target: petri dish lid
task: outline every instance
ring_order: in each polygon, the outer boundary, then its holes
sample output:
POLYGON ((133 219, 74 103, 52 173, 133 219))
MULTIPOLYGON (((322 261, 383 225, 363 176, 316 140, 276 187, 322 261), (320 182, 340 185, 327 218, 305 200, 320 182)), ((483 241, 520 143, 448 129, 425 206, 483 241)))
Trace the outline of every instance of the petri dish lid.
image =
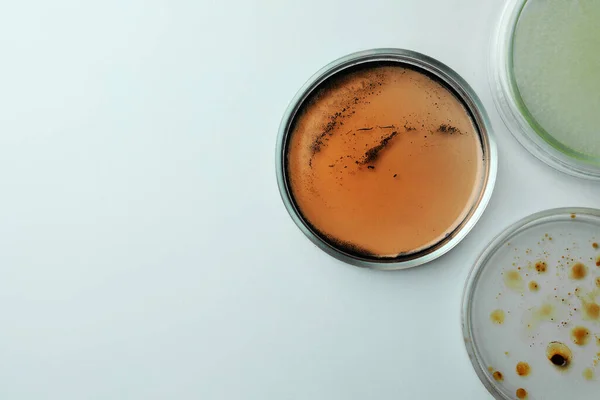
POLYGON ((563 208, 540 212, 515 223, 495 238, 480 256, 470 273, 464 290, 462 319, 465 344, 473 366, 481 381, 496 399, 597 399, 600 388, 600 281, 600 210, 563 208))
POLYGON ((489 81, 496 106, 503 120, 516 139, 532 154, 552 167, 575 176, 600 180, 600 82, 600 6, 600 2, 593 0, 568 1, 560 0, 508 0, 492 39, 489 63, 489 81))
POLYGON ((403 49, 372 49, 347 55, 327 65, 310 78, 298 92, 285 112, 280 125, 276 148, 276 171, 278 186, 283 203, 292 219, 306 237, 328 254, 344 262, 357 266, 385 270, 396 270, 410 268, 424 264, 444 255, 459 243, 470 231, 483 213, 491 197, 497 173, 497 149, 488 116, 483 105, 471 87, 458 74, 442 63, 423 54, 403 49), (328 80, 336 76, 342 76, 348 71, 356 68, 383 65, 395 65, 405 68, 409 68, 431 77, 448 89, 463 105, 468 111, 478 132, 483 158, 481 181, 468 212, 457 220, 457 226, 452 228, 438 240, 423 247, 400 253, 394 257, 367 254, 354 251, 348 246, 326 237, 303 215, 292 192, 288 171, 288 147, 296 116, 315 93, 319 91, 328 80))

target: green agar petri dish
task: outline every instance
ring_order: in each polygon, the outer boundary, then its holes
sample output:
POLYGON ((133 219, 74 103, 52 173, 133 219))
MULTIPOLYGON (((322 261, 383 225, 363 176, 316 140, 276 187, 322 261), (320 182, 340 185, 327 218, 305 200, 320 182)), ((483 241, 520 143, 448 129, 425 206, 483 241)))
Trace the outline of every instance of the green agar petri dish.
POLYGON ((490 81, 496 104, 504 120, 515 136, 531 153, 557 169, 582 177, 600 179, 600 0, 511 0, 507 4, 494 38, 490 60, 490 81))

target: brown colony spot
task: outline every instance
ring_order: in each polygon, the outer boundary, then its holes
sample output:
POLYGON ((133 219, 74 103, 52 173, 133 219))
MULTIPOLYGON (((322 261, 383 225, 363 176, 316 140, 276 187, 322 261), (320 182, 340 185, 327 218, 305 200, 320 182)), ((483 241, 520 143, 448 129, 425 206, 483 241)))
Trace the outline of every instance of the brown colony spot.
POLYGON ((497 381, 503 381, 504 379, 503 374, 499 371, 495 371, 493 374, 493 378, 497 381))
POLYGON ((563 355, 559 354, 554 354, 550 359, 553 364, 560 367, 566 367, 568 364, 567 360, 563 355))
POLYGON ((523 376, 524 377, 529 375, 531 370, 531 369, 528 363, 524 362, 519 362, 516 367, 516 371, 519 376, 523 376))
POLYGON ((493 323, 498 324, 500 325, 504 323, 505 318, 505 314, 503 310, 500 309, 496 309, 498 310, 494 310, 490 315, 490 318, 493 323))
POLYGON ((374 258, 394 258, 433 246, 451 236, 469 214, 477 201, 483 185, 484 155, 479 133, 470 113, 457 95, 442 82, 420 70, 394 63, 366 63, 343 71, 323 82, 300 107, 291 125, 286 147, 285 170, 292 200, 308 226, 332 245, 351 254, 374 258))
POLYGON ((547 270, 547 263, 544 261, 538 261, 537 263, 536 261, 535 267, 538 273, 545 273, 547 270))
POLYGON ((600 246, 597 242, 593 242, 595 243, 592 243, 592 247, 595 249, 598 249, 600 246))
POLYGON ((583 263, 577 262, 577 263, 573 264, 571 268, 570 274, 570 278, 576 280, 581 280, 585 278, 587 274, 587 268, 583 263))
POLYGON ((515 291, 523 291, 524 285, 523 279, 520 274, 517 270, 508 270, 504 275, 504 282, 507 287, 515 291))
POLYGON ((564 344, 560 342, 555 341, 550 343, 547 348, 546 353, 548 359, 552 364, 561 369, 567 369, 571 362, 572 357, 572 353, 570 349, 564 344))
POLYGON ((527 391, 525 389, 521 388, 520 388, 516 390, 516 395, 518 399, 526 399, 528 395, 527 391))
POLYGON ((593 320, 598 320, 600 317, 600 307, 597 303, 593 302, 590 302, 582 301, 583 305, 584 316, 586 319, 593 320))
POLYGON ((587 328, 579 326, 576 327, 572 329, 571 336, 574 344, 581 346, 585 345, 588 343, 590 336, 590 332, 587 328))
POLYGON ((532 291, 538 291, 539 289, 539 284, 537 282, 533 281, 532 280, 529 284, 529 289, 532 291))

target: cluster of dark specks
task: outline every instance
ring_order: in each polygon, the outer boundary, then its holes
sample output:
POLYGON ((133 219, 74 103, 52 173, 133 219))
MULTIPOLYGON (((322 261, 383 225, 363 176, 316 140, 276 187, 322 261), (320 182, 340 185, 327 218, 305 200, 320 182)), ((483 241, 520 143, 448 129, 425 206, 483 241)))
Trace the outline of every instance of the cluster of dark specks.
MULTIPOLYGON (((349 96, 342 104, 339 109, 328 117, 328 121, 324 125, 321 132, 316 136, 311 145, 311 150, 313 155, 321 151, 334 133, 336 128, 344 125, 344 120, 349 117, 356 114, 356 108, 362 104, 370 104, 367 100, 368 96, 376 95, 381 93, 379 87, 383 85, 385 78, 385 74, 378 74, 371 80, 362 87, 356 90, 353 95, 349 96)), ((318 96, 326 96, 330 90, 334 90, 341 82, 343 85, 343 78, 342 81, 334 81, 330 84, 329 89, 323 89, 318 96)), ((309 160, 309 166, 312 166, 312 156, 309 160)), ((360 130, 369 130, 374 129, 365 127, 360 130)))
MULTIPOLYGON (((322 131, 314 140, 311 146, 311 148, 313 155, 321 151, 322 148, 329 139, 328 137, 333 136, 334 130, 338 125, 338 121, 340 126, 343 125, 343 122, 337 120, 345 115, 340 112, 336 112, 334 115, 330 116, 329 121, 325 125, 322 131)), ((312 156, 309 161, 309 165, 312 165, 312 156)), ((346 108, 343 108, 343 111, 346 111, 346 108)))
MULTIPOLYGON (((356 113, 358 108, 362 105, 370 104, 369 97, 377 95, 382 93, 381 88, 387 79, 384 73, 379 73, 363 84, 360 88, 356 89, 343 100, 342 100, 338 110, 327 117, 327 121, 323 126, 320 133, 316 135, 311 144, 310 149, 312 154, 308 162, 311 168, 314 155, 318 153, 325 147, 332 136, 338 132, 340 127, 344 125, 345 120, 352 117, 356 113)), ((367 155, 357 163, 364 164, 369 163, 368 159, 372 159, 376 158, 378 153, 386 146, 388 141, 399 132, 395 131, 390 135, 382 137, 380 144, 368 150, 367 155)), ((385 129, 397 129, 395 124, 381 126, 368 126, 356 129, 355 131, 350 130, 346 134, 356 136, 357 133, 370 133, 371 131, 385 129)), ((344 83, 344 78, 338 81, 334 80, 328 87, 320 91, 315 98, 306 104, 312 103, 322 96, 326 96, 331 90, 335 90, 339 85, 344 83)), ((449 124, 441 124, 436 132, 447 134, 462 134, 461 130, 449 124)), ((403 126, 406 132, 417 131, 416 127, 409 125, 407 121, 403 126)), ((425 124, 421 124, 421 128, 425 128, 425 124)), ((430 131, 431 135, 436 131, 430 131)))
POLYGON ((408 132, 416 130, 416 128, 411 126, 406 123, 404 125, 405 130, 408 132))
MULTIPOLYGON (((540 275, 557 269, 573 282, 581 281, 592 275, 592 269, 587 265, 571 255, 571 251, 579 248, 578 244, 574 242, 572 246, 564 249, 565 253, 560 259, 557 264, 550 269, 547 261, 539 260, 529 263, 527 269, 535 271, 540 275)), ((600 305, 595 302, 594 298, 585 297, 598 295, 597 289, 586 294, 579 286, 572 291, 568 291, 567 296, 559 296, 558 287, 554 287, 554 298, 561 304, 567 304, 571 310, 568 314, 572 317, 574 312, 579 312, 577 307, 570 303, 571 297, 578 297, 582 305, 579 310, 583 315, 585 321, 600 321, 600 305)), ((547 343, 546 354, 548 362, 555 367, 557 371, 564 372, 570 369, 573 359, 573 354, 567 344, 557 341, 547 343)), ((600 335, 595 334, 586 326, 571 326, 571 320, 567 319, 557 319, 558 327, 564 329, 569 329, 572 346, 586 346, 594 339, 600 348, 600 335)), ((583 377, 589 381, 594 380, 594 368, 600 364, 600 352, 598 352, 592 366, 583 370, 583 377)), ((532 371, 527 363, 519 362, 516 367, 517 376, 527 377, 532 371)), ((520 388, 515 392, 518 399, 526 399, 528 395, 526 389, 520 388)), ((529 289, 533 292, 539 291, 540 285, 532 279, 529 283, 529 289)), ((594 250, 600 250, 600 246, 593 237, 589 242, 594 250)), ((596 276, 593 280, 595 287, 600 288, 600 277, 596 276)), ((600 268, 600 256, 590 258, 600 268)), ((552 241, 552 236, 545 234, 543 240, 552 241)), ((529 255, 534 254, 528 249, 524 252, 529 255)), ((574 214, 570 214, 571 220, 578 217, 574 214)), ((493 378, 499 380, 493 373, 494 371, 490 369, 493 378)), ((544 256, 549 257, 548 253, 544 251, 544 256)), ((532 343, 529 347, 533 347, 537 343, 532 343)), ((553 317, 548 321, 556 321, 553 317)))
POLYGON ((373 162, 378 158, 380 153, 388 144, 391 139, 398 135, 398 131, 393 131, 392 133, 386 136, 381 140, 379 144, 369 149, 365 154, 360 164, 367 164, 373 162))
POLYGON ((462 134, 462 132, 457 128, 453 126, 445 124, 441 124, 438 129, 438 132, 452 134, 459 133, 457 134, 462 134))
MULTIPOLYGON (((376 168, 373 164, 379 157, 381 152, 389 145, 393 138, 400 134, 395 124, 379 126, 369 126, 347 131, 343 136, 347 137, 354 136, 358 133, 375 134, 384 130, 395 129, 390 133, 381 135, 378 144, 372 147, 368 148, 361 159, 355 160, 353 156, 347 155, 346 157, 354 160, 355 165, 366 165, 368 169, 372 170, 376 168)), ((317 136, 313 142, 311 147, 313 156, 318 153, 333 134, 335 128, 339 123, 336 121, 330 121, 325 127, 322 133, 317 136)), ((456 128, 448 125, 442 124, 438 130, 438 132, 453 134, 461 131, 456 128)), ((418 130, 406 123, 403 126, 406 133, 418 130)), ((333 118, 343 117, 343 114, 335 113, 333 118)), ((312 156, 309 161, 309 165, 312 166, 312 156)), ((333 168, 337 163, 328 166, 333 168)), ((396 178, 398 174, 394 174, 393 177, 396 178)), ((366 143, 364 147, 369 147, 366 143)), ((426 134, 423 138, 427 138, 426 134)), ((347 168, 346 164, 343 168, 347 168)))

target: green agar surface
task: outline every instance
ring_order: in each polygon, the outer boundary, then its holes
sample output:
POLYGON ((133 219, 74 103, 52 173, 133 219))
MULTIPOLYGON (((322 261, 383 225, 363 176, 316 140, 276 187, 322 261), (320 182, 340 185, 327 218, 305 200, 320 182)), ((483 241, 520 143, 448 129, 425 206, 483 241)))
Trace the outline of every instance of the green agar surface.
POLYGON ((600 160, 600 0, 528 0, 522 9, 514 31, 512 53, 513 80, 521 110, 537 133, 553 146, 569 156, 599 164, 600 160))

